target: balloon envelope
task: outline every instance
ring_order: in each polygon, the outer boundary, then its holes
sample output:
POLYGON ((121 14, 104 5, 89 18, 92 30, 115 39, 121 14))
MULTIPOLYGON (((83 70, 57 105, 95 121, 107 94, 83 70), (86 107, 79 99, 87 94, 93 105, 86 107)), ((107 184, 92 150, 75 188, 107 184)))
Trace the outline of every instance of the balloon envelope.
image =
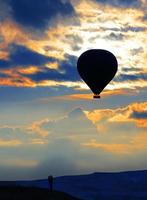
POLYGON ((83 53, 79 58, 77 64, 77 68, 79 73, 81 77, 89 87, 95 95, 99 95, 108 83, 112 80, 115 75, 117 71, 118 65, 116 58, 112 53, 106 50, 98 49, 92 49, 83 53))

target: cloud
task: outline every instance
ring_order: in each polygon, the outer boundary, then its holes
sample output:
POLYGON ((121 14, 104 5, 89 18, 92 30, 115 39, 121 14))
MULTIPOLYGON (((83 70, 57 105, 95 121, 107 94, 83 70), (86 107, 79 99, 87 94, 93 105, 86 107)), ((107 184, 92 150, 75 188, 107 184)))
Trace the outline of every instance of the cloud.
POLYGON ((128 24, 126 24, 122 27, 117 28, 119 27, 112 28, 108 27, 101 27, 102 30, 107 31, 105 30, 110 30, 116 32, 116 33, 119 32, 125 33, 130 32, 134 32, 132 33, 139 32, 143 32, 147 29, 143 26, 131 26, 129 25, 128 27, 128 24))
MULTIPOLYGON (((142 112, 146 107, 146 103, 135 103, 127 106, 110 109, 104 109, 85 111, 79 107, 76 107, 72 110, 62 113, 53 119, 53 117, 50 113, 50 117, 41 119, 40 115, 38 120, 32 122, 18 127, 7 126, 1 127, 0 132, 3 136, 0 140, 9 141, 20 140, 23 144, 13 147, 1 147, 1 152, 7 148, 7 157, 8 163, 5 163, 4 166, 8 164, 13 167, 15 163, 10 161, 15 160, 19 160, 20 157, 23 157, 22 162, 22 166, 19 162, 16 162, 15 169, 19 168, 23 169, 23 163, 30 172, 29 178, 35 177, 39 178, 47 176, 49 170, 51 174, 57 176, 57 175, 81 173, 87 173, 93 170, 99 171, 100 170, 110 170, 115 168, 116 170, 123 169, 128 169, 125 166, 115 167, 123 158, 124 163, 127 158, 146 151, 146 135, 145 130, 138 126, 134 118, 131 118, 131 113, 135 111, 142 112), (29 162, 28 166, 25 165, 25 160, 29 162), (56 164, 60 162, 61 166, 56 164)), ((25 174, 22 170, 21 176, 18 172, 14 172, 18 177, 25 178, 25 174)), ((130 163, 126 162, 128 167, 131 162, 129 159, 130 163)), ((36 107, 33 101, 32 104, 36 107)), ((137 163, 137 159, 134 161, 137 163)), ((9 169, 5 169, 6 172, 9 169)))
POLYGON ((121 33, 118 34, 113 32, 111 33, 107 36, 104 36, 105 39, 114 40, 115 41, 119 41, 124 39, 124 35, 121 33))
POLYGON ((130 81, 145 80, 146 82, 147 78, 147 73, 138 73, 136 74, 121 74, 113 79, 115 80, 113 81, 119 82, 130 81))
MULTIPOLYGON (((118 7, 103 6, 104 4, 96 4, 89 1, 81 2, 76 4, 72 3, 81 22, 81 26, 78 25, 73 27, 73 24, 64 25, 61 20, 59 24, 46 30, 45 35, 35 35, 35 30, 29 29, 26 33, 23 28, 16 23, 9 16, 2 24, 0 30, 0 34, 4 38, 2 44, 3 49, 0 53, 0 66, 6 68, 10 65, 10 68, 19 67, 23 68, 23 63, 25 64, 25 68, 30 68, 30 65, 34 67, 38 66, 38 70, 34 71, 33 76, 28 76, 23 69, 21 71, 11 70, 11 79, 1 79, 1 85, 25 86, 29 87, 46 86, 54 87, 55 83, 57 85, 63 85, 63 81, 75 82, 80 80, 79 76, 74 74, 77 72, 73 70, 64 62, 68 59, 68 63, 74 54, 75 58, 75 62, 72 63, 76 66, 76 59, 83 51, 94 46, 107 49, 113 52, 118 58, 120 64, 119 68, 122 72, 124 66, 130 66, 131 69, 134 66, 142 68, 142 70, 145 65, 144 51, 134 55, 133 60, 131 58, 131 49, 135 51, 145 43, 145 27, 140 18, 143 14, 143 11, 135 7, 132 9, 122 9, 118 7), (26 48, 24 53, 19 55, 19 50, 22 51, 21 47, 26 48), (61 68, 62 63, 67 65, 67 69, 61 68), (124 59, 127 52, 129 59, 124 59), (17 79, 12 77, 12 74, 17 75, 17 79), (109 41, 104 38, 106 36, 110 37, 109 41), (99 27, 93 32, 93 27, 99 27), (138 41, 139 35, 140 33, 142 38, 138 41), (70 71, 75 75, 72 78, 70 71), (26 55, 28 55, 29 59, 25 59, 26 55), (11 49, 15 50, 14 55, 11 49), (126 12, 128 17, 124 17, 126 12), (123 45, 121 40, 118 39, 123 39, 123 45), (91 39, 95 37, 95 41, 91 39), (117 40, 117 44, 113 42, 117 40), (50 83, 46 82, 50 79, 50 83), (34 55, 35 52, 39 55, 34 55), (62 69, 59 72, 58 68, 62 69), (66 57, 68 53, 69 58, 66 57), (101 14, 102 10, 104 14, 101 14), (88 14, 90 17, 90 22, 89 19, 88 14), (57 79, 53 78, 57 76, 57 79), (21 58, 24 57, 24 60, 21 58), (132 41, 134 41, 132 45, 132 41)), ((137 88, 139 84, 144 88, 146 84, 144 79, 128 80, 130 77, 125 81, 116 81, 120 84, 110 83, 107 89, 128 87, 129 88, 137 88)), ((9 7, 13 3, 9 0, 9 7)), ((64 22, 69 17, 65 16, 64 22)), ((105 6, 109 2, 105 1, 105 6)))
POLYGON ((83 40, 81 36, 77 34, 73 35, 75 34, 66 34, 65 37, 64 41, 66 42, 64 43, 68 43, 71 47, 73 51, 78 51, 82 48, 83 40))
POLYGON ((89 132, 95 133, 96 130, 94 125, 93 124, 87 117, 81 108, 75 108, 70 112, 63 116, 56 119, 50 119, 46 118, 41 120, 35 121, 29 124, 16 126, 10 126, 6 125, 0 127, 0 133, 3 133, 0 138, 0 147, 9 146, 21 146, 28 145, 26 146, 33 145, 45 145, 49 143, 51 141, 53 141, 59 138, 66 138, 76 136, 85 135, 89 134, 89 132))
MULTIPOLYGON (((67 100, 74 100, 72 101, 77 100, 93 100, 92 97, 93 95, 90 93, 78 93, 76 94, 66 95, 57 97, 53 97, 54 99, 67 100)), ((102 98, 104 97, 108 97, 112 95, 130 95, 130 91, 125 90, 121 90, 118 89, 114 90, 104 91, 101 96, 102 98)), ((132 93, 131 94, 132 96, 132 93)))
POLYGON ((141 5, 141 1, 139 0, 122 0, 124 1, 120 0, 94 0, 97 2, 103 4, 107 4, 112 6, 121 7, 127 8, 130 7, 139 7, 141 5))
POLYGON ((136 102, 124 107, 113 109, 108 109, 94 110, 90 112, 86 111, 84 112, 87 116, 94 124, 97 127, 97 131, 100 133, 98 138, 94 137, 88 141, 80 144, 83 146, 92 149, 101 149, 114 155, 132 155, 132 154, 146 151, 147 147, 146 148, 147 142, 146 143, 147 135, 145 131, 146 131, 147 125, 147 114, 146 110, 147 104, 146 102, 142 102, 138 103, 136 102))
POLYGON ((8 61, 1 59, 0 60, 0 68, 8 68, 10 65, 9 61, 8 61))
POLYGON ((12 11, 11 12, 14 20, 19 24, 25 27, 32 27, 36 29, 39 29, 44 30, 50 24, 58 17, 68 17, 76 15, 73 7, 70 3, 69 1, 55 0, 54 1, 50 0, 44 0, 42 3, 42 0, 36 0, 34 4, 34 1, 26 0, 20 0, 22 1, 16 0, 9 0, 12 11))
MULTIPOLYGON (((37 134, 42 137, 44 138, 48 136, 49 135, 49 131, 48 130, 44 130, 42 127, 42 124, 45 124, 49 122, 49 120, 47 119, 43 119, 45 120, 37 121, 33 122, 30 126, 26 127, 26 131, 31 134, 33 134, 33 133, 37 134)), ((42 144, 43 141, 42 140, 38 140, 38 138, 36 141, 36 138, 32 140, 32 143, 35 144, 42 144)))
POLYGON ((0 165, 0 167, 5 166, 3 167, 7 166, 11 166, 11 168, 15 167, 16 169, 17 167, 24 168, 32 168, 37 166, 38 164, 39 163, 35 160, 20 159, 8 159, 10 160, 6 159, 8 160, 3 160, 3 161, 0 165))
POLYGON ((9 148, 16 147, 22 145, 22 141, 17 139, 15 140, 6 140, 0 139, 0 148, 3 147, 9 148))
POLYGON ((57 138, 63 137, 67 138, 74 137, 72 136, 78 137, 81 135, 89 135, 89 132, 91 132, 91 134, 96 133, 96 131, 95 127, 91 122, 86 116, 84 112, 83 112, 81 108, 76 108, 63 117, 56 120, 49 121, 41 124, 40 125, 43 130, 48 130, 50 133, 50 137, 57 138))
POLYGON ((83 146, 91 148, 101 149, 107 152, 109 152, 113 154, 120 155, 118 156, 123 155, 123 156, 135 153, 141 151, 143 151, 147 149, 147 134, 143 133, 141 134, 134 136, 136 137, 131 137, 130 141, 127 143, 99 143, 95 140, 92 140, 89 142, 81 144, 83 146))
POLYGON ((133 49, 132 48, 131 53, 133 56, 137 54, 143 53, 144 51, 143 47, 138 47, 140 48, 133 49))
POLYGON ((40 54, 25 47, 26 46, 17 45, 13 44, 15 45, 11 45, 10 50, 11 54, 10 55, 10 59, 9 57, 11 65, 16 66, 26 66, 31 65, 40 66, 45 64, 50 61, 54 61, 54 59, 40 54))
MULTIPOLYGON (((89 137, 89 133, 91 135, 96 133, 95 127, 93 125, 87 118, 81 108, 75 108, 75 109, 63 116, 56 119, 47 119, 35 121, 32 123, 16 127, 9 126, 1 127, 0 133, 3 133, 3 140, 8 141, 14 141, 16 137, 18 141, 21 140, 21 146, 15 146, 15 151, 10 145, 10 148, 7 147, 8 157, 6 162, 4 162, 3 166, 8 165, 8 162, 11 168, 15 167, 15 169, 20 168, 22 169, 26 167, 29 170, 34 169, 29 177, 40 177, 45 176, 49 171, 57 176, 58 175, 70 173, 77 173, 81 170, 77 161, 77 156, 75 160, 75 155, 77 155, 80 162, 80 147, 79 143, 78 138, 84 138, 84 136, 89 137), (22 164, 18 162, 23 155, 22 164), (49 133, 48 135, 43 134, 45 131, 49 133), (25 160, 28 161, 28 165, 25 164, 25 160), (13 160, 16 160, 16 164, 15 166, 13 160), (56 164, 60 162, 60 166, 56 164)), ((16 171, 14 172, 18 177, 25 177, 23 170, 21 175, 16 171)), ((8 171, 7 167, 4 171, 8 171)), ((5 147, 1 147, 1 150, 5 147)))
POLYGON ((44 71, 33 74, 29 76, 28 77, 32 79, 34 81, 39 82, 45 80, 63 81, 78 81, 80 80, 80 76, 79 76, 76 68, 76 64, 77 58, 74 56, 67 55, 65 58, 65 60, 59 62, 58 65, 58 69, 50 69, 48 68, 44 69, 44 71))
POLYGON ((80 81, 80 77, 77 71, 76 67, 77 57, 69 55, 65 55, 65 60, 61 61, 53 58, 51 57, 45 56, 29 49, 24 46, 19 45, 15 45, 13 44, 10 48, 11 52, 9 58, 9 60, 0 60, 0 67, 3 71, 1 71, 1 74, 3 74, 3 77, 12 77, 12 81, 10 78, 1 80, 1 83, 4 82, 8 84, 13 86, 16 82, 16 78, 21 81, 20 87, 24 82, 24 86, 26 85, 25 83, 28 79, 28 85, 30 82, 30 86, 36 85, 34 84, 42 82, 41 85, 45 84, 46 85, 57 85, 59 84, 55 81, 60 82, 65 81, 65 86, 67 81, 68 82, 80 81), (45 83, 45 81, 55 82, 55 84, 53 84, 45 83), (57 67, 53 67, 53 66, 56 62, 57 67), (8 72, 8 70, 4 71, 4 70, 4 69, 10 68, 8 72))
POLYGON ((39 125, 43 122, 42 121, 40 122, 33 122, 30 126, 29 124, 25 126, 22 125, 18 126, 7 126, 9 125, 1 126, 0 129, 0 148, 9 148, 22 147, 36 145, 44 145, 48 144, 47 135, 48 137, 48 132, 45 130, 41 129, 39 125))
MULTIPOLYGON (((123 9, 116 6, 112 7, 108 6, 114 1, 106 1, 100 4, 96 4, 91 1, 83 1, 76 4, 72 3, 74 11, 82 24, 75 26, 72 23, 64 25, 64 22, 70 18, 67 14, 64 19, 61 18, 56 26, 46 28, 44 35, 39 34, 36 36, 36 30, 29 28, 27 32, 17 23, 9 17, 1 23, 0 34, 3 38, 2 45, 2 49, 0 52, 0 69, 12 68, 11 69, 7 78, 6 73, 1 71, 1 78, 0 83, 5 86, 30 87, 46 86, 50 87, 67 86, 67 90, 71 86, 74 91, 84 86, 76 82, 81 81, 76 69, 76 62, 79 55, 84 51, 95 46, 97 48, 104 48, 114 53, 118 59, 120 72, 122 72, 124 67, 134 68, 132 67, 141 68, 144 73, 144 67, 146 62, 145 53, 140 49, 145 42, 145 33, 146 29, 144 24, 140 17, 143 15, 143 11, 135 7, 131 9, 123 9), (127 54, 129 59, 125 59, 127 54), (16 68, 21 68, 21 70, 17 70, 16 68), (107 41, 105 37, 109 38, 107 41), (136 55, 135 52, 139 52, 136 55)), ((143 75, 143 79, 136 72, 134 77, 122 77, 114 79, 117 82, 111 82, 106 89, 134 88, 147 86, 146 75, 143 75)), ((44 7, 49 2, 53 5, 70 4, 70 1, 58 1, 59 3, 45 0, 44 7)), ((32 6, 32 1, 25 1, 23 0, 17 4, 25 3, 32 6)), ((11 5, 13 1, 7 1, 7 3, 13 12, 11 5)), ((25 25, 25 27, 31 27, 31 25, 25 25)), ((85 83, 84 89, 88 89, 85 83)), ((17 0, 13 0, 16 5, 17 0)), ((63 8, 59 6, 59 11, 63 8)), ((130 4, 134 4, 132 0, 130 4)), ((117 1, 118 2, 123 4, 123 2, 117 1)), ((42 2, 38 0, 36 4, 39 2, 42 2)))
POLYGON ((4 20, 9 17, 10 17, 10 8, 7 3, 9 2, 6 0, 1 0, 0 3, 0 22, 4 20))
POLYGON ((0 60, 0 67, 2 68, 6 68, 19 66, 20 67, 24 66, 28 67, 30 65, 38 66, 45 65, 47 63, 54 61, 54 59, 40 54, 27 48, 27 47, 20 45, 19 45, 14 44, 9 47, 10 48, 10 52, 9 59, 7 60, 0 60))
POLYGON ((121 70, 124 72, 133 72, 133 74, 140 73, 142 73, 142 68, 138 68, 134 67, 133 68, 127 67, 125 67, 121 70))
POLYGON ((105 119, 105 121, 109 122, 113 122, 124 123, 126 124, 126 122, 131 123, 131 122, 135 123, 138 127, 142 128, 146 128, 147 126, 146 111, 147 103, 145 102, 139 103, 135 102, 137 103, 133 103, 125 107, 114 109, 112 110, 110 109, 94 110, 90 112, 86 112, 87 117, 94 123, 96 123, 105 119))

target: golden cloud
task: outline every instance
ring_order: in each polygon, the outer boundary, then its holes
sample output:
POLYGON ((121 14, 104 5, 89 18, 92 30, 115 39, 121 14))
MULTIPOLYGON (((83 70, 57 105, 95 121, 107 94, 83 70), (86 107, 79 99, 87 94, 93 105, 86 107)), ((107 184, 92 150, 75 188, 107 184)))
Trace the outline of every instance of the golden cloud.
POLYGON ((128 143, 100 143, 93 139, 90 141, 86 143, 83 143, 81 144, 82 146, 94 149, 101 149, 107 152, 118 155, 127 155, 135 153, 145 151, 143 150, 147 150, 147 135, 146 133, 142 133, 140 134, 139 134, 134 137, 132 137, 128 143))
POLYGON ((40 71, 38 67, 34 66, 29 66, 26 68, 18 68, 16 69, 16 73, 19 73, 27 75, 32 74, 34 74, 40 71))
POLYGON ((15 139, 17 140, 8 140, 0 139, 0 147, 5 147, 9 148, 10 147, 17 147, 21 145, 22 145, 22 141, 15 139))
MULTIPOLYGON (((44 145, 48 144, 48 140, 44 140, 39 138, 34 138, 36 139, 32 139, 30 143, 30 144, 35 145, 44 145)), ((43 136, 44 138, 44 133, 43 136)))
MULTIPOLYGON (((43 124, 49 122, 49 119, 44 119, 40 121, 35 121, 30 125, 25 128, 28 133, 30 134, 34 134, 34 133, 39 135, 44 138, 48 136, 49 135, 49 131, 42 128, 41 127, 43 124)), ((34 141, 33 139, 31 143, 34 144, 38 144, 36 143, 40 144, 44 144, 43 143, 45 144, 46 143, 41 140, 39 140, 35 139, 34 141)))
POLYGON ((30 79, 29 78, 20 76, 20 77, 13 79, 15 78, 0 78, 0 85, 3 86, 3 85, 7 86, 22 87, 36 87, 36 83, 34 82, 30 79))
POLYGON ((109 122, 122 122, 120 123, 127 122, 135 122, 138 127, 147 128, 147 119, 138 119, 133 117, 132 114, 135 112, 146 112, 147 104, 147 102, 142 102, 140 103, 136 102, 138 103, 133 103, 127 106, 119 108, 113 109, 104 109, 89 111, 91 112, 85 111, 85 115, 86 114, 88 119, 90 120, 95 124, 101 120, 104 119, 108 121, 109 122))
POLYGON ((8 52, 4 50, 5 51, 1 50, 0 51, 0 59, 7 60, 9 56, 9 52, 8 52))
MULTIPOLYGON (((78 94, 66 95, 58 97, 59 99, 68 100, 93 100, 93 93, 87 93, 89 94, 84 93, 82 94, 78 94)), ((110 96, 115 95, 121 95, 125 94, 123 95, 127 94, 130 95, 130 92, 129 92, 125 90, 121 90, 118 89, 114 90, 108 90, 103 92, 101 96, 101 98, 110 96)), ((80 82, 79 87, 81 84, 80 82)))

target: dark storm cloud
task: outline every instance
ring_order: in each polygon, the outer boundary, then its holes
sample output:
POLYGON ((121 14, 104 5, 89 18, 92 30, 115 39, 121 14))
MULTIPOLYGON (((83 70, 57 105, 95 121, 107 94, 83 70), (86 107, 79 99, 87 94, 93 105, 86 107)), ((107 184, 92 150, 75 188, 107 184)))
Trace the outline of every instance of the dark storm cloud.
POLYGON ((143 80, 147 80, 147 73, 141 73, 137 74, 133 74, 135 75, 131 74, 122 74, 115 78, 113 79, 117 82, 130 81, 143 80))
POLYGON ((117 32, 130 32, 128 31, 135 32, 142 32, 146 30, 146 28, 144 27, 138 26, 134 27, 136 26, 128 26, 126 23, 125 27, 121 28, 109 28, 101 27, 102 30, 105 31, 109 30, 117 32))
POLYGON ((0 72, 0 78, 6 78, 10 77, 10 75, 4 74, 0 72))
POLYGON ((73 51, 77 51, 81 49, 81 45, 83 44, 83 40, 81 36, 69 34, 68 33, 65 37, 64 42, 65 40, 65 42, 70 44, 73 51))
POLYGON ((29 49, 24 46, 20 45, 16 45, 14 44, 10 46, 10 53, 9 60, 0 60, 0 68, 7 68, 15 66, 26 66, 31 65, 40 66, 46 64, 46 63, 54 61, 54 59, 40 54, 29 49))
MULTIPOLYGON (((5 68, 16 67, 26 67, 30 65, 34 65, 40 67, 41 71, 35 74, 29 75, 23 75, 26 76, 37 82, 44 80, 48 80, 65 81, 75 81, 80 80, 80 78, 77 72, 76 67, 77 58, 73 56, 66 55, 64 61, 59 61, 53 58, 47 57, 33 51, 23 46, 19 45, 11 45, 10 50, 10 54, 9 59, 8 61, 4 60, 0 60, 0 68, 5 69, 5 68), (55 61, 58 62, 59 66, 59 68, 57 69, 50 69, 45 67, 45 64, 55 61)), ((0 75, 3 76, 3 74, 0 75)))
POLYGON ((134 111, 131 116, 131 118, 140 119, 147 119, 147 112, 140 112, 134 111))
POLYGON ((83 42, 82 36, 81 38, 79 35, 77 35, 67 34, 66 37, 66 39, 75 43, 77 43, 82 44, 83 42))
POLYGON ((77 72, 76 66, 77 58, 75 56, 71 56, 67 55, 65 60, 59 62, 59 68, 57 69, 50 69, 46 68, 44 71, 40 72, 39 72, 35 74, 30 75, 29 78, 30 78, 37 82, 44 80, 48 80, 63 81, 76 81, 80 80, 80 78, 77 72))
POLYGON ((129 27, 122 28, 121 31, 126 32, 130 31, 135 32, 142 32, 146 30, 146 28, 144 27, 133 27, 129 26, 129 27))
POLYGON ((117 41, 123 40, 124 39, 124 35, 120 33, 119 34, 117 33, 112 33, 114 32, 111 33, 107 36, 103 37, 106 39, 117 41))
POLYGON ((33 0, 35 1, 27 0, 9 0, 10 5, 12 9, 12 15, 15 21, 23 26, 31 27, 39 29, 43 29, 47 27, 50 21, 59 15, 63 17, 66 16, 74 15, 75 13, 74 9, 70 3, 71 2, 66 1, 64 2, 61 0, 33 0))
POLYGON ((30 65, 36 65, 38 66, 43 65, 48 62, 51 61, 55 60, 52 58, 47 57, 31 50, 23 46, 19 45, 12 45, 10 49, 11 54, 10 57, 11 64, 17 65, 21 65, 25 66, 30 65))
POLYGON ((140 68, 126 68, 128 67, 122 69, 124 73, 125 72, 134 72, 134 73, 138 72, 142 72, 142 69, 140 68))
POLYGON ((137 54, 145 52, 143 51, 145 50, 141 47, 137 48, 133 49, 132 48, 131 53, 133 56, 137 54))
POLYGON ((127 7, 125 8, 130 7, 139 7, 141 4, 140 0, 95 0, 96 2, 104 4, 108 4, 112 6, 121 7, 127 7))
POLYGON ((9 16, 10 10, 10 8, 8 4, 8 0, 0 0, 0 22, 4 20, 9 17, 11 16, 9 16))
POLYGON ((6 68, 10 67, 10 62, 2 59, 0 59, 0 68, 6 68))
POLYGON ((145 21, 147 20, 147 14, 145 14, 143 18, 144 22, 145 21))

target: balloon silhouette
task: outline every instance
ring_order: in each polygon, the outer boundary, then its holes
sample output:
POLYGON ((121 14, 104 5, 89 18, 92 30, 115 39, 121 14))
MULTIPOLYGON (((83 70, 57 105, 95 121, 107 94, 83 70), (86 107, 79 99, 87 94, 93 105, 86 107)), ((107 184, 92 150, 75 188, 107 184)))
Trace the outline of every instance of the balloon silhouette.
POLYGON ((115 75, 117 71, 118 65, 116 58, 112 53, 106 50, 100 49, 91 49, 81 54, 81 55, 78 60, 77 64, 77 68, 79 73, 81 77, 89 87, 92 91, 94 94, 93 98, 100 98, 100 94, 107 84, 112 80, 115 75))

